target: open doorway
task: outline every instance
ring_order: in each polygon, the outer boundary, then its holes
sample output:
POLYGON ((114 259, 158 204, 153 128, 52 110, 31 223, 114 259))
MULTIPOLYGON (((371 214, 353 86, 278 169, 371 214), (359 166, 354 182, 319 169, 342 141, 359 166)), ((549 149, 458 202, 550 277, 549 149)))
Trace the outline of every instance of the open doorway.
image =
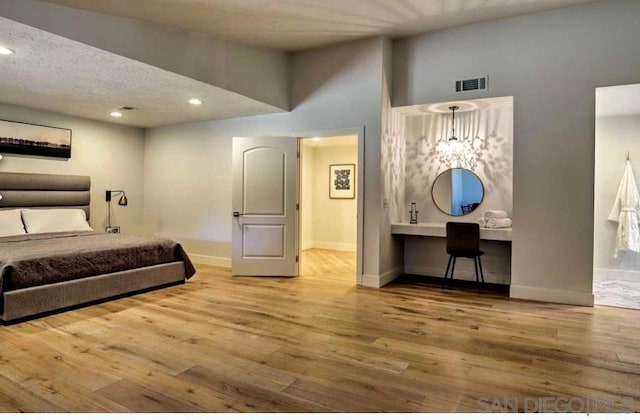
POLYGON ((300 274, 304 276, 320 277, 335 281, 354 283, 356 279, 357 255, 357 222, 359 189, 357 189, 358 135, 349 135, 302 138, 300 142, 300 240, 300 274))
POLYGON ((594 193, 594 258, 593 291, 595 304, 635 309, 640 309, 640 235, 635 235, 638 230, 638 195, 636 182, 640 179, 640 116, 640 84, 606 87, 596 89, 596 117, 594 193))

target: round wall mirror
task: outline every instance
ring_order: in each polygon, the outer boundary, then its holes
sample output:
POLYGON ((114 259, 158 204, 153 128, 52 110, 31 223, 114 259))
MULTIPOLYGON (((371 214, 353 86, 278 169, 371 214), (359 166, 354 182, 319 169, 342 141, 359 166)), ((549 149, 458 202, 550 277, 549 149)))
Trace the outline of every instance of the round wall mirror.
POLYGON ((431 189, 432 198, 437 208, 444 213, 453 216, 461 216, 472 213, 479 206, 483 199, 484 195, 484 187, 479 177, 473 172, 469 170, 460 168, 454 168, 441 172, 434 182, 431 189))

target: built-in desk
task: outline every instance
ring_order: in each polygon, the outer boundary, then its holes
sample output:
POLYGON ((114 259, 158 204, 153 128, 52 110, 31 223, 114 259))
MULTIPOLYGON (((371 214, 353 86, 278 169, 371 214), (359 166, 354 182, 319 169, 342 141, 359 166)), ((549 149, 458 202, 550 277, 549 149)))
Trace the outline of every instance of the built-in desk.
MULTIPOLYGON (((404 273, 434 277, 443 277, 449 259, 446 250, 446 223, 424 223, 412 224, 404 222, 391 224, 391 231, 398 239, 404 241, 404 258, 403 269, 404 273)), ((510 284, 511 272, 511 254, 512 228, 506 228, 494 229, 480 228, 481 250, 486 253, 482 257, 482 262, 485 281, 489 283, 504 284, 510 284)), ((472 259, 466 259, 462 258, 456 266, 455 279, 475 281, 475 274, 472 259)))
MULTIPOLYGON (((391 230, 392 234, 425 236, 438 237, 446 237, 446 224, 433 222, 434 223, 420 223, 416 224, 404 223, 395 223, 391 225, 391 230)), ((483 240, 506 241, 512 241, 512 228, 500 228, 496 229, 480 228, 480 239, 483 240)))

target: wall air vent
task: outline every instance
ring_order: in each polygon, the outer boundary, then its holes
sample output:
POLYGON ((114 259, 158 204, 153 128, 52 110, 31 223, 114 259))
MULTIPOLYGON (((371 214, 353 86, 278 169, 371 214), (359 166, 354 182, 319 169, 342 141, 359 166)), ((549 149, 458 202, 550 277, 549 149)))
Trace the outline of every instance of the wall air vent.
POLYGON ((461 92, 477 90, 487 90, 488 88, 487 86, 488 76, 480 77, 456 81, 455 87, 457 92, 461 92))

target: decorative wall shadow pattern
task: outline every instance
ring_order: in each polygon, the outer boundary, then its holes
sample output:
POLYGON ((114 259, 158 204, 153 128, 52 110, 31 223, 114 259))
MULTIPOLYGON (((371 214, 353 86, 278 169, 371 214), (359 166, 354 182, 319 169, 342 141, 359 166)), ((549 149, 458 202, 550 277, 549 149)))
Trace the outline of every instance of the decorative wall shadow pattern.
MULTIPOLYGON (((473 170, 482 180, 485 190, 485 197, 477 212, 462 217, 474 221, 487 209, 503 209, 511 213, 513 190, 513 112, 511 108, 489 108, 456 114, 456 132, 460 138, 468 138, 473 139, 476 161, 475 166, 466 168, 473 170)), ((449 114, 426 114, 405 116, 405 129, 403 134, 406 138, 405 195, 404 203, 416 202, 422 221, 444 221, 451 219, 442 213, 434 206, 431 196, 431 187, 437 175, 448 168, 436 151, 437 140, 451 135, 451 118, 449 114)), ((408 221, 408 215, 403 215, 401 221, 408 221)))
POLYGON ((402 123, 403 117, 394 113, 390 113, 390 122, 383 134, 382 144, 384 149, 383 158, 383 166, 387 181, 385 187, 385 196, 389 198, 389 215, 392 221, 399 220, 404 212, 405 208, 405 154, 406 144, 404 130, 404 126, 402 123))
POLYGON ((381 222, 380 251, 382 255, 386 255, 388 265, 380 267, 383 272, 400 268, 403 264, 403 247, 401 243, 402 239, 391 234, 391 224, 402 219, 405 208, 405 151, 406 145, 404 131, 403 117, 392 110, 386 76, 383 80, 381 155, 381 196, 383 203, 381 212, 382 218, 381 222))
POLYGON ((405 201, 406 164, 405 166, 406 154, 405 117, 399 114, 391 111, 391 107, 385 107, 382 140, 382 167, 384 176, 383 197, 389 198, 389 205, 387 213, 391 221, 401 220, 407 208, 405 201))

